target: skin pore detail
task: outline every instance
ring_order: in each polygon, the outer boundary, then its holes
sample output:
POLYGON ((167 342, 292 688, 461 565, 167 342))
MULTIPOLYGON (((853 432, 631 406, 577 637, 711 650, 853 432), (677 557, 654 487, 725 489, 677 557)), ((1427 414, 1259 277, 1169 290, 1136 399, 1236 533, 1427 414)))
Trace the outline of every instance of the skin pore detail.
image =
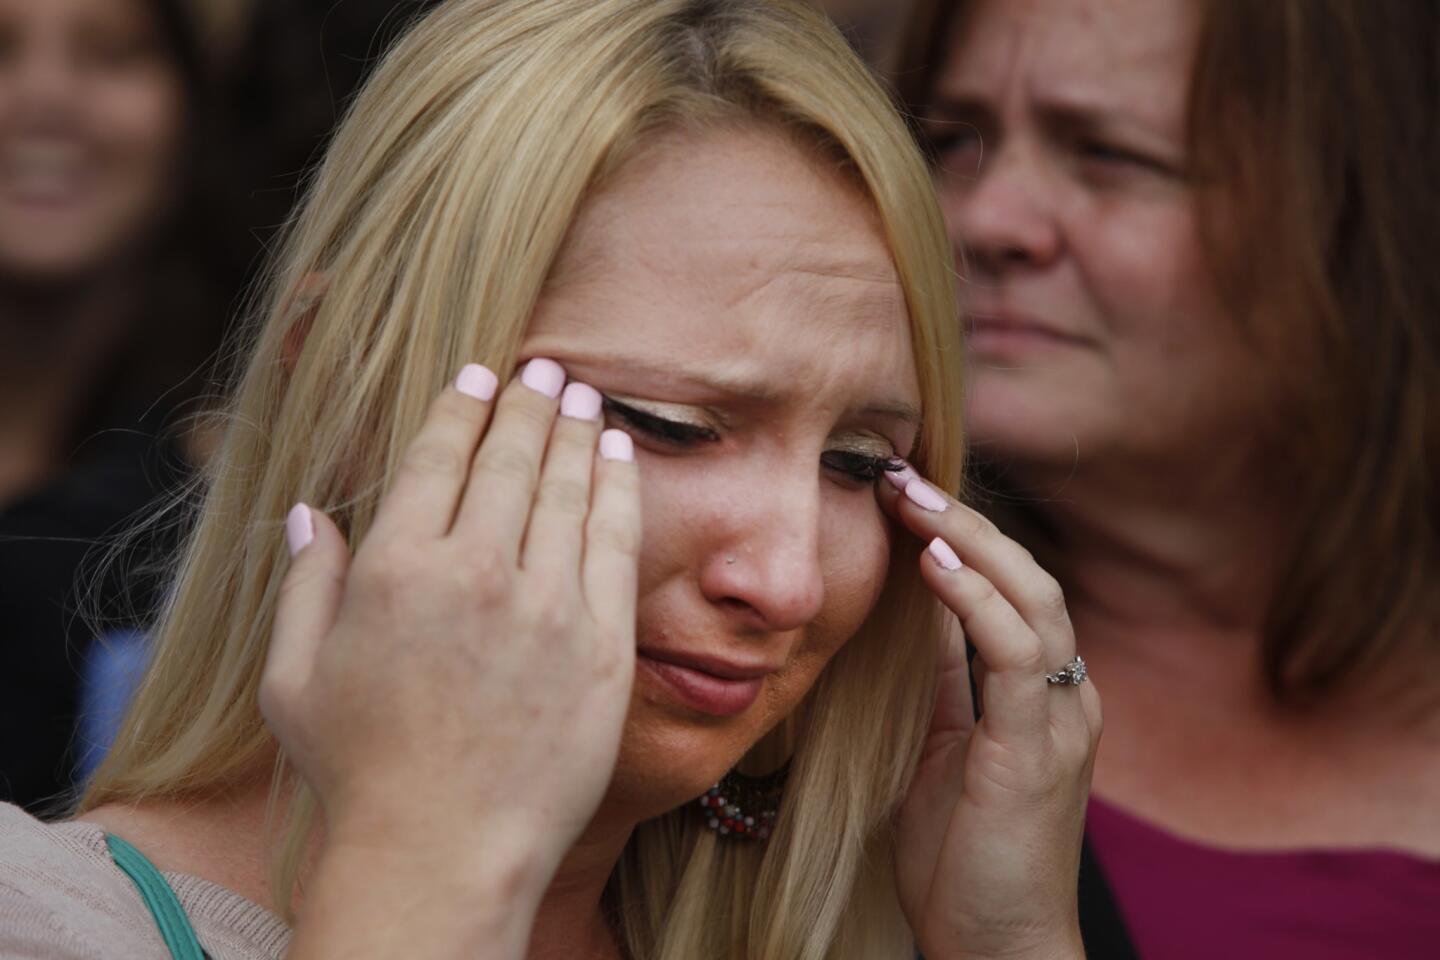
POLYGON ((776 129, 755 127, 671 134, 633 159, 588 202, 536 311, 521 357, 550 356, 605 397, 605 420, 635 438, 644 522, 639 579, 636 682, 615 778, 600 815, 651 816, 698 796, 740 760, 753 744, 796 709, 832 656, 856 633, 884 587, 894 532, 872 493, 874 480, 913 450, 919 424, 919 396, 904 296, 873 208, 860 192, 821 157, 776 129), (669 662, 710 658, 757 673, 751 702, 739 698, 718 716, 700 709, 664 681, 669 662))

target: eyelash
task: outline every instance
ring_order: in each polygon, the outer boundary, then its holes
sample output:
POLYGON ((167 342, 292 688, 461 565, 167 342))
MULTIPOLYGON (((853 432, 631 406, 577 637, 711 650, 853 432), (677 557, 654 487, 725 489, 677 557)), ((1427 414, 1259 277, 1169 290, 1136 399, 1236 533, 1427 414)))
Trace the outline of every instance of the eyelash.
POLYGON ((1132 151, 1097 141, 1085 141, 1077 144, 1077 151, 1083 160, 1108 165, 1119 166, 1150 167, 1154 164, 1146 158, 1132 151))
MULTIPOLYGON (((716 432, 708 428, 673 421, 644 412, 607 398, 603 399, 605 410, 632 428, 659 442, 679 447, 715 442, 720 439, 716 432)), ((887 472, 896 472, 904 468, 904 462, 896 457, 881 457, 850 451, 827 451, 821 458, 822 463, 829 469, 843 476, 858 487, 872 484, 887 472)))
MULTIPOLYGON (((1168 172, 1164 164, 1144 154, 1100 140, 1080 139, 1072 144, 1072 148, 1082 161, 1108 168, 1120 168, 1129 167, 1163 173, 1168 172)), ((946 158, 962 150, 978 150, 984 147, 984 139, 976 125, 955 121, 932 124, 925 131, 933 161, 938 166, 945 166, 946 158)))

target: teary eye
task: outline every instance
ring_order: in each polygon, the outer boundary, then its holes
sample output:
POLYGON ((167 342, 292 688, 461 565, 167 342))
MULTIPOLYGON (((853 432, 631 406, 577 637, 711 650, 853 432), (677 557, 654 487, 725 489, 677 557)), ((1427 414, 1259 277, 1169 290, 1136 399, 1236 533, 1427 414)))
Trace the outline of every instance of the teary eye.
POLYGON ((903 469, 905 465, 903 461, 895 457, 882 457, 853 451, 833 450, 822 454, 821 462, 828 469, 840 475, 857 486, 869 485, 880 478, 885 472, 896 472, 903 469))
MULTIPOLYGON (((721 438, 719 432, 709 427, 663 417, 605 395, 603 402, 606 413, 643 439, 660 445, 683 449, 718 442, 721 438)), ((857 450, 833 449, 822 453, 821 465, 839 478, 844 485, 857 489, 871 485, 885 473, 904 470, 905 462, 896 457, 869 453, 857 450)))
POLYGON ((668 419, 637 409, 607 396, 604 400, 604 409, 631 428, 656 441, 677 446, 686 446, 719 441, 719 434, 710 428, 668 419))

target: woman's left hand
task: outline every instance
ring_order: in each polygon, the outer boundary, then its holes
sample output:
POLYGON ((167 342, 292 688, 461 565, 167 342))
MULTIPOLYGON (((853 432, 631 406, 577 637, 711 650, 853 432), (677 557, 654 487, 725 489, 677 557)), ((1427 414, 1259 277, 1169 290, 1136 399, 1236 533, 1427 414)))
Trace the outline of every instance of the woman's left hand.
POLYGON ((1046 678, 1076 657, 1075 639, 1059 584, 1036 564, 1031 555, 976 512, 945 495, 908 469, 877 490, 883 507, 928 545, 920 557, 923 577, 964 629, 948 630, 932 726, 898 824, 896 871, 901 902, 926 960, 959 960, 963 958, 1084 957, 1078 926, 1077 881, 1086 803, 1101 726, 1100 699, 1092 684, 1050 684, 1046 678), (967 636, 979 653, 974 667, 984 715, 974 724, 963 639, 967 636))

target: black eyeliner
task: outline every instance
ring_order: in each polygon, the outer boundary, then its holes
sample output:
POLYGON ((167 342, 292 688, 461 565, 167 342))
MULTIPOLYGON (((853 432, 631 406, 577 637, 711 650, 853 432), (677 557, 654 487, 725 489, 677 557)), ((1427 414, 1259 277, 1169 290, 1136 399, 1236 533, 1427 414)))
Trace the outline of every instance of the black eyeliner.
MULTIPOLYGON (((606 413, 617 418, 631 428, 661 442, 682 445, 714 442, 720 439, 718 433, 710 428, 672 420, 631 406, 606 395, 602 395, 602 406, 606 413)), ((846 450, 831 450, 822 455, 822 463, 828 468, 843 474, 858 483, 872 483, 888 472, 898 472, 905 469, 906 463, 896 456, 881 456, 846 450)))
POLYGON ((822 457, 822 462, 829 458, 831 462, 825 464, 831 468, 846 473, 858 481, 871 482, 878 480, 885 472, 896 472, 904 469, 904 462, 895 457, 884 457, 850 451, 827 451, 822 457))
POLYGON ((674 421, 629 406, 608 396, 602 395, 602 409, 633 427, 662 440, 677 443, 712 442, 719 439, 718 433, 708 428, 674 421))

